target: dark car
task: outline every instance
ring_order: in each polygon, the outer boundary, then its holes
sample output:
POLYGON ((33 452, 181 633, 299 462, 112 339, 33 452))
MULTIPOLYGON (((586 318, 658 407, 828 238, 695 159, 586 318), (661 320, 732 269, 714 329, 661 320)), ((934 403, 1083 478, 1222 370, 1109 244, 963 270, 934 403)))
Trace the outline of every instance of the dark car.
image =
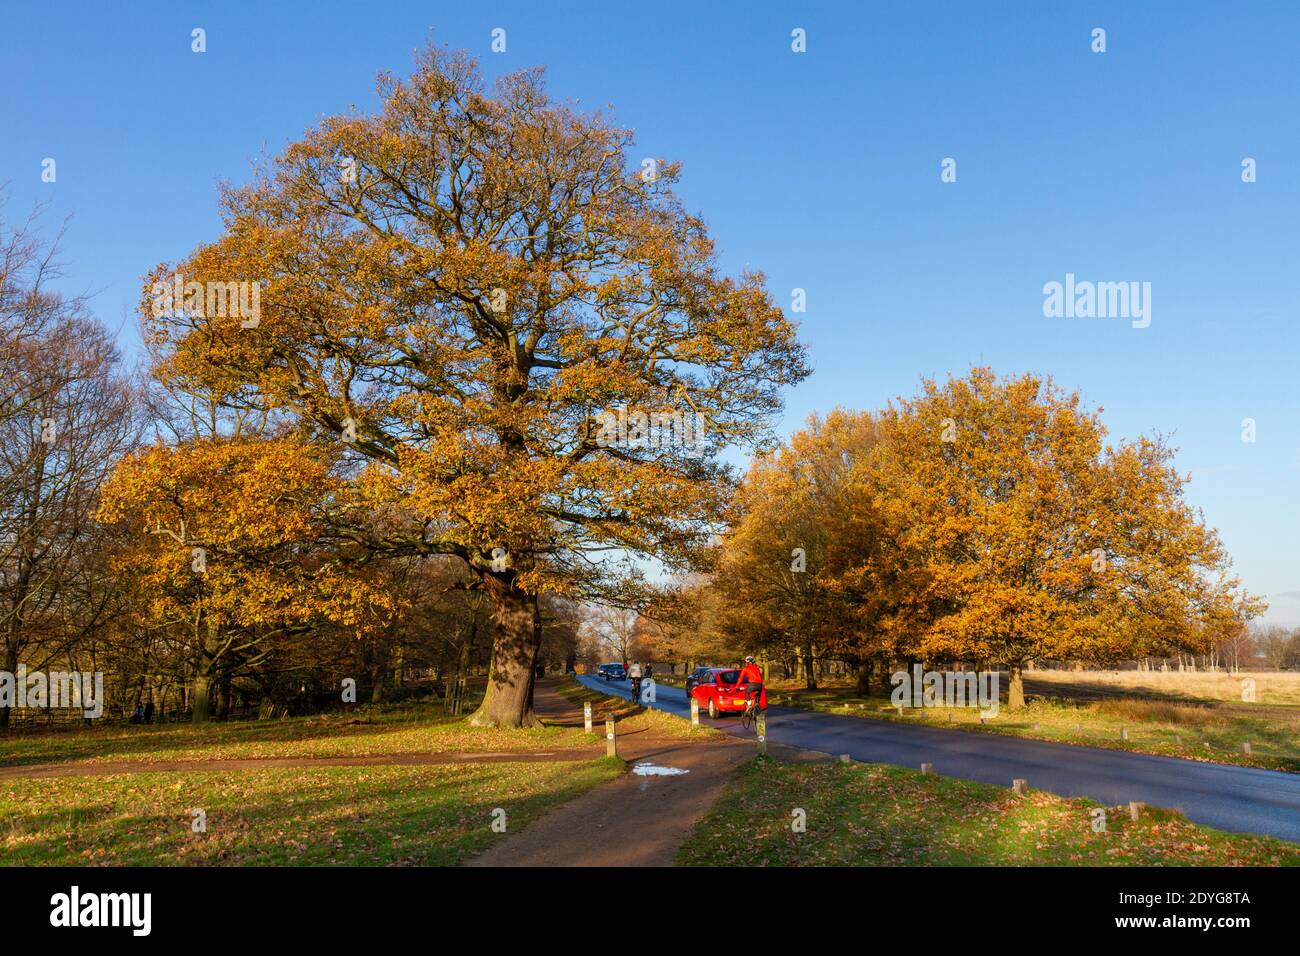
POLYGON ((616 680, 622 680, 626 679, 626 672, 624 666, 620 663, 612 663, 610 664, 603 664, 598 667, 598 673, 605 681, 616 680))
POLYGON ((687 696, 689 699, 694 688, 700 684, 705 683, 713 683, 715 674, 724 668, 720 668, 707 666, 698 667, 687 676, 684 687, 687 696))

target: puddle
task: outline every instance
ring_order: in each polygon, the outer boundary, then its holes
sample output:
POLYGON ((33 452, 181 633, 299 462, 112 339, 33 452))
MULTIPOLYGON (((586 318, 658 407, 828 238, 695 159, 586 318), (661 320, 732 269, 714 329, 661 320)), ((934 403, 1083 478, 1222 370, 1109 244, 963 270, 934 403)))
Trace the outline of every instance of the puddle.
POLYGON ((669 776, 682 775, 690 772, 687 769, 668 767, 661 767, 648 762, 644 762, 635 765, 632 769, 632 773, 641 776, 669 776))

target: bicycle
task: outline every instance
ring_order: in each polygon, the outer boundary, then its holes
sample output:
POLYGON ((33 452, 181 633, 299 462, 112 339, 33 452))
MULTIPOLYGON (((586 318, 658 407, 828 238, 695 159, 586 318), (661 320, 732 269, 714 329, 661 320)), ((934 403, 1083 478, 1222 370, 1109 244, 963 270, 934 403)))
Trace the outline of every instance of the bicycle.
POLYGON ((741 714, 741 721, 743 729, 750 730, 754 728, 758 716, 762 711, 759 706, 761 691, 756 691, 741 714))

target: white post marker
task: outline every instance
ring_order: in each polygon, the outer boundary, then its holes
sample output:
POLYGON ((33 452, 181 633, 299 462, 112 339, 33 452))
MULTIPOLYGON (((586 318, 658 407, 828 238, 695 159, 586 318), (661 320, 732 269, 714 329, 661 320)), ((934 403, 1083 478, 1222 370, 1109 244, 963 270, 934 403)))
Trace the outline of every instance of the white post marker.
POLYGON ((928 775, 932 773, 933 769, 933 763, 921 763, 921 771, 922 775, 928 775))
POLYGON ((1129 805, 1131 819, 1134 821, 1139 821, 1144 804, 1136 801, 1131 801, 1129 805))
POLYGON ((1016 794, 1022 796, 1026 795, 1027 791, 1027 780, 1023 778, 1017 778, 1013 780, 1013 789, 1016 794))
POLYGON ((589 701, 584 703, 584 724, 586 732, 591 733, 593 730, 592 709, 592 705, 589 701))
POLYGON ((692 725, 699 726, 699 701, 692 695, 690 699, 690 715, 692 725))
POLYGON ((607 753, 608 758, 617 756, 617 750, 614 719, 611 717, 606 717, 606 731, 607 753))
POLYGON ((766 731, 766 721, 764 713, 760 711, 756 717, 756 727, 758 756, 767 756, 766 731))

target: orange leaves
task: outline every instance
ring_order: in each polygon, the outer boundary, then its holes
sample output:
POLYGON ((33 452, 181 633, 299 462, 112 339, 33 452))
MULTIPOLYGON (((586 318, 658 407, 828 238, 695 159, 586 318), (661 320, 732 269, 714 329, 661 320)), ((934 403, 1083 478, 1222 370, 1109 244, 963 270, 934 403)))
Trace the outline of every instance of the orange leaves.
MULTIPOLYGON (((699 415, 715 445, 764 443, 783 388, 807 375, 803 347, 758 274, 721 275, 704 225, 672 194, 679 164, 659 162, 653 187, 640 180, 630 132, 550 99, 536 70, 506 76, 489 93, 469 57, 430 48, 409 80, 385 79, 379 113, 329 118, 288 149, 258 182, 224 192, 225 230, 217 242, 196 249, 174 269, 201 282, 245 277, 263 281, 261 322, 249 327, 220 316, 189 313, 149 319, 149 341, 159 378, 289 418, 311 442, 339 442, 351 515, 377 509, 380 518, 355 536, 375 556, 446 553, 475 563, 500 546, 531 590, 608 586, 608 554, 636 551, 682 568, 716 528, 732 483, 728 470, 697 448, 600 447, 588 425, 603 410, 624 406, 699 415)), ((256 509, 230 521, 256 538, 297 516, 256 509)))
POLYGON ((1200 646, 1244 620, 1259 603, 1226 578, 1227 559, 1214 533, 1182 499, 1182 480, 1171 467, 1172 452, 1157 438, 1108 447, 1098 415, 1082 408, 1080 399, 1031 374, 1003 380, 979 367, 963 378, 924 383, 920 394, 865 418, 870 428, 842 412, 793 436, 788 449, 753 465, 740 496, 744 515, 727 544, 728 560, 763 603, 763 616, 792 632, 813 627, 806 614, 820 591, 855 611, 859 633, 848 641, 857 653, 902 653, 935 659, 979 659, 1011 664, 1037 657, 1104 660, 1200 646), (793 547, 809 548, 809 575, 787 574, 784 555, 793 547), (778 588, 757 588, 762 577, 797 589, 777 600, 778 588))
POLYGON ((203 618, 221 626, 247 629, 287 627, 324 617, 361 629, 392 613, 393 600, 374 578, 352 574, 339 563, 339 552, 323 545, 329 512, 345 505, 346 486, 330 474, 329 462, 295 438, 194 440, 179 447, 154 446, 123 460, 104 489, 99 519, 120 527, 125 544, 113 561, 137 583, 154 623, 203 618))

